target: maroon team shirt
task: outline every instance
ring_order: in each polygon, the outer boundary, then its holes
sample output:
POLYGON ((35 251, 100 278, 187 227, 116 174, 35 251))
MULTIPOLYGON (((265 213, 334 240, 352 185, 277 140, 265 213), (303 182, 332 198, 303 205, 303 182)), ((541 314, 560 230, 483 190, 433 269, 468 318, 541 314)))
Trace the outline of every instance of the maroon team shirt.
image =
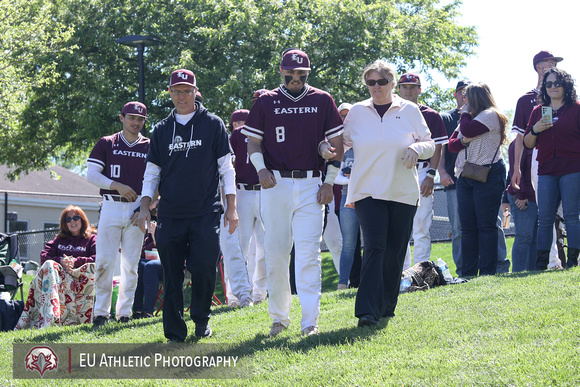
POLYGON ((77 268, 86 263, 90 263, 95 262, 96 252, 96 235, 92 234, 87 240, 82 235, 67 237, 69 238, 56 238, 46 243, 45 247, 40 254, 41 264, 43 264, 48 260, 52 260, 58 263, 60 263, 64 255, 68 255, 74 257, 74 268, 77 268))
POLYGON ((236 183, 254 185, 259 183, 258 175, 254 167, 249 158, 247 150, 248 137, 241 132, 241 127, 236 129, 231 133, 230 140, 230 144, 235 156, 234 165, 236 176, 236 183))
POLYGON ((515 111, 513 123, 512 130, 519 134, 524 135, 531 114, 534 108, 537 104, 537 96, 538 90, 534 89, 521 96, 518 100, 515 111))
POLYGON ((259 97, 251 109, 242 133, 262 140, 262 149, 266 167, 270 170, 323 170, 324 161, 318 153, 318 144, 326 138, 330 139, 342 134, 342 121, 333 99, 328 93, 307 84, 299 96, 293 97, 283 86, 263 94, 259 97))
MULTIPOLYGON (((576 101, 571 106, 565 105, 553 113, 553 126, 546 130, 538 134, 536 145, 538 149, 537 159, 538 163, 538 175, 545 175, 560 176, 568 174, 580 172, 580 102, 576 101)), ((537 106, 532 112, 525 134, 529 133, 531 129, 541 118, 541 106, 537 106)))
MULTIPOLYGON (((110 179, 129 186, 139 195, 141 194, 142 183, 146 165, 146 159, 149 148, 150 140, 142 135, 133 143, 129 143, 124 137, 121 131, 112 135, 103 137, 96 144, 88 158, 88 163, 92 163, 101 166, 103 169, 101 173, 110 179)), ((101 189, 99 194, 113 194, 118 195, 118 191, 101 189)))
MULTIPOLYGON (((438 112, 425 105, 418 105, 419 108, 424 118, 431 133, 431 137, 436 145, 444 145, 448 143, 448 137, 444 122, 438 112)), ((428 161, 431 159, 419 159, 418 162, 428 161)), ((437 168, 437 166, 431 166, 431 168, 437 168)))

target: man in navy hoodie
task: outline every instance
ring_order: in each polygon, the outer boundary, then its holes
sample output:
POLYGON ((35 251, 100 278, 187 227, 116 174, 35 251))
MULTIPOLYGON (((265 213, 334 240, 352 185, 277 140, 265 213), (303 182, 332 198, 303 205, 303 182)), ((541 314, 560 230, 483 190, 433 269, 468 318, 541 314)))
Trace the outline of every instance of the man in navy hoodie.
POLYGON ((134 223, 144 229, 146 222, 150 221, 149 206, 157 190, 161 196, 158 208, 158 218, 156 234, 157 247, 164 272, 164 292, 163 321, 165 337, 171 342, 184 342, 187 336, 187 327, 183 317, 183 281, 185 268, 191 273, 192 279, 190 315, 195 324, 195 334, 196 338, 209 337, 212 333, 209 323, 212 296, 215 289, 217 263, 220 255, 219 234, 220 215, 223 210, 220 199, 219 180, 223 180, 226 199, 224 222, 232 234, 237 226, 235 174, 232 163, 228 137, 224 123, 220 118, 211 113, 195 98, 197 89, 195 76, 191 70, 180 69, 172 73, 169 92, 175 108, 168 117, 157 124, 153 131, 143 184, 141 204, 139 215, 134 223))

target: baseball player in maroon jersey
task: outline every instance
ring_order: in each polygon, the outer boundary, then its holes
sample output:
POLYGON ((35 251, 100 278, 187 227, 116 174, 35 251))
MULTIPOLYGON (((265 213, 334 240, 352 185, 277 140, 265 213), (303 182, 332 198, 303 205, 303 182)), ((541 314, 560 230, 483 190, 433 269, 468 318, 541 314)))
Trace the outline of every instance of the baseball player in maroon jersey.
POLYGON ((289 256, 294 239, 296 255, 296 286, 302 309, 301 332, 305 335, 318 335, 318 317, 320 309, 321 285, 321 269, 320 246, 324 205, 330 203, 333 197, 333 184, 339 169, 343 152, 342 137, 342 121, 333 99, 329 94, 306 84, 311 65, 308 57, 302 50, 290 49, 283 53, 280 69, 283 82, 279 87, 260 96, 252 108, 242 132, 249 137, 248 152, 257 172, 262 189, 261 198, 261 213, 265 229, 265 249, 270 317, 274 320, 269 335, 276 336, 289 326, 290 320, 291 294, 289 282, 289 256), (335 149, 336 155, 327 165, 318 153, 318 145, 326 137, 335 149), (326 169, 325 182, 321 182, 321 174, 326 169))
POLYGON ((230 144, 235 156, 234 161, 234 166, 236 173, 237 201, 239 240, 243 256, 247 264, 247 271, 252 287, 252 297, 255 304, 262 302, 266 297, 267 293, 265 260, 263 247, 264 239, 264 229, 260 215, 260 194, 261 188, 256 171, 249 158, 248 149, 248 138, 241 131, 249 113, 249 110, 242 109, 233 112, 230 119, 233 129, 230 138, 230 144), (256 242, 256 255, 250 254, 250 243, 253 235, 256 242))
POLYGON ((113 278, 119 247, 121 247, 121 275, 116 308, 116 318, 122 322, 128 322, 132 313, 132 306, 138 278, 138 266, 144 235, 140 228, 132 225, 131 218, 135 209, 140 206, 136 202, 140 199, 142 182, 146 164, 146 159, 149 148, 149 139, 139 134, 147 116, 146 106, 139 102, 129 102, 123 108, 120 120, 124 126, 122 131, 102 138, 97 142, 87 161, 87 180, 98 187, 103 199, 98 227, 98 235, 96 248, 95 303, 93 314, 93 324, 98 327, 108 323, 113 285, 113 278))
MULTIPOLYGON (((421 83, 418 74, 406 73, 401 76, 398 83, 399 94, 402 98, 417 104, 431 132, 431 136, 435 143, 435 152, 431 158, 425 160, 419 159, 417 163, 417 169, 421 194, 419 206, 415 215, 413 223, 414 259, 415 264, 421 261, 430 260, 431 256, 431 245, 430 228, 432 223, 433 213, 433 194, 434 180, 436 172, 435 169, 439 164, 441 154, 442 146, 448 143, 448 137, 443 120, 437 112, 427 106, 418 103, 418 97, 421 92, 421 83)), ((404 269, 411 267, 411 259, 410 248, 408 247, 404 265, 404 269)))

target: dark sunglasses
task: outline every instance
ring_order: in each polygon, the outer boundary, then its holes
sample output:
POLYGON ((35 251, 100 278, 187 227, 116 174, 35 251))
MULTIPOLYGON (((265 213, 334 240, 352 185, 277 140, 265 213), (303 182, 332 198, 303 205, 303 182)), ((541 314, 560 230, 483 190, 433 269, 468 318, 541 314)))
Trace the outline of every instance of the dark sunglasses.
POLYGON ((379 84, 380 86, 384 86, 388 84, 389 82, 389 80, 382 78, 384 79, 374 80, 372 79, 366 80, 366 84, 369 86, 375 86, 375 84, 379 84))
POLYGON ((69 223, 74 220, 75 221, 79 221, 81 219, 80 215, 75 215, 72 217, 66 217, 65 219, 66 223, 69 223))
POLYGON ((545 84, 546 88, 553 88, 551 87, 557 88, 563 85, 560 84, 562 83, 555 81, 557 82, 546 81, 545 84))

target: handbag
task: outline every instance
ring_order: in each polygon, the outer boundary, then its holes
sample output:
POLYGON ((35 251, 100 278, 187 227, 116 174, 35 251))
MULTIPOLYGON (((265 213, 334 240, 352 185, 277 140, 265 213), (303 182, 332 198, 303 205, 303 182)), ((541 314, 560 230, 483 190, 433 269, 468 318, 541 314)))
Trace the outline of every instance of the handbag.
MULTIPOLYGON (((467 161, 467 148, 465 148, 465 154, 466 159, 461 176, 462 177, 467 178, 484 183, 486 183, 489 172, 491 168, 491 164, 485 165, 478 165, 467 161)), ((496 150, 493 157, 492 156, 491 163, 494 160, 501 144, 501 141, 496 150)))

